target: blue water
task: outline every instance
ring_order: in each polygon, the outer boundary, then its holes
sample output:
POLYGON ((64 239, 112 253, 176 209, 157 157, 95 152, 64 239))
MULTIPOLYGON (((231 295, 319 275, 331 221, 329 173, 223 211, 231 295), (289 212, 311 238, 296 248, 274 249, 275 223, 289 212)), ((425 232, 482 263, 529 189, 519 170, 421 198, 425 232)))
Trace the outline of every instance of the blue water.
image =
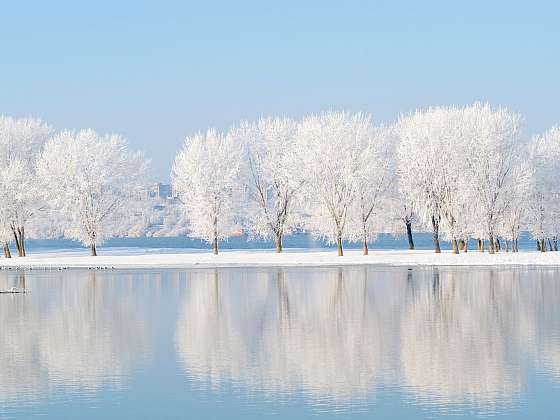
POLYGON ((557 418, 560 398, 560 269, 550 268, 417 268, 331 267, 327 268, 92 271, 88 270, 0 272, 0 288, 25 287, 30 293, 23 295, 0 294, 0 419, 199 419, 430 418, 557 418))
MULTIPOLYGON (((105 248, 124 248, 157 249, 158 251, 177 252, 177 249, 200 250, 206 250, 211 247, 205 242, 187 237, 141 237, 137 238, 114 238, 109 240, 99 248, 100 252, 105 248)), ((284 246, 286 250, 295 249, 311 249, 315 250, 326 249, 333 249, 334 245, 315 239, 309 234, 287 235, 284 240, 284 246)), ((71 249, 79 249, 84 247, 79 243, 63 239, 54 240, 27 240, 27 250, 32 253, 52 250, 71 249)), ((251 240, 244 236, 230 238, 220 243, 220 249, 273 249, 275 244, 271 241, 251 240)), ((375 250, 408 249, 408 242, 406 236, 397 236, 386 234, 380 234, 377 241, 370 243, 370 249, 375 250)), ((414 235, 415 249, 433 249, 432 235, 428 233, 418 233, 414 235)), ((536 246, 527 233, 521 235, 519 246, 521 250, 535 250, 536 246)), ((344 248, 361 248, 361 243, 345 243, 344 248)), ((450 242, 442 241, 441 245, 442 249, 451 249, 450 242)), ((469 248, 474 249, 475 243, 471 240, 469 248)))

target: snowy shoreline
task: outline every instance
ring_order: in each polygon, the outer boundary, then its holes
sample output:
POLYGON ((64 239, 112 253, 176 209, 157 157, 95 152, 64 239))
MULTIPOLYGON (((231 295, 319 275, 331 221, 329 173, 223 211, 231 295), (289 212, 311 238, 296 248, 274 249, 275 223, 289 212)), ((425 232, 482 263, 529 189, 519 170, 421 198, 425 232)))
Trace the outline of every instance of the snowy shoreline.
POLYGON ((84 268, 124 269, 139 268, 214 268, 237 267, 310 267, 333 266, 357 266, 361 265, 376 266, 554 266, 560 267, 560 252, 529 252, 509 253, 501 252, 494 255, 472 251, 455 255, 448 250, 436 255, 433 251, 420 250, 416 251, 370 251, 370 255, 364 256, 360 250, 347 250, 344 257, 338 257, 334 251, 291 251, 280 254, 268 250, 242 251, 226 251, 216 256, 210 253, 195 252, 183 253, 149 253, 144 250, 140 252, 121 255, 102 255, 92 257, 83 252, 49 252, 33 254, 23 258, 1 259, 0 269, 39 269, 84 268))

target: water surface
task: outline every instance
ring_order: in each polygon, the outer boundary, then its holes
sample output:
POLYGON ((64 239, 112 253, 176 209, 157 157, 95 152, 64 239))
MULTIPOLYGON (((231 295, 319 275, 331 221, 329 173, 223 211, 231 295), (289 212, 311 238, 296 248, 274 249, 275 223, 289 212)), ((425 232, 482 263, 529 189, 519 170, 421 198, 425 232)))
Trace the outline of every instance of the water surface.
POLYGON ((205 419, 408 418, 556 418, 560 402, 560 270, 552 268, 422 268, 332 267, 328 268, 93 271, 89 270, 0 272, 0 289, 25 286, 31 293, 24 295, 0 295, 0 419, 42 418, 55 419, 172 419, 195 418, 205 419))

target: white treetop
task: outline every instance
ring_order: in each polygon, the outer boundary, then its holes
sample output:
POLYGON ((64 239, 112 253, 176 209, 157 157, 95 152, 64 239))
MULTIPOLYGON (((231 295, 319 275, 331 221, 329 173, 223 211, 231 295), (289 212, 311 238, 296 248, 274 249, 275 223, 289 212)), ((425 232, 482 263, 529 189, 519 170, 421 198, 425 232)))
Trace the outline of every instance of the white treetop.
POLYGON ((352 208, 352 219, 349 229, 350 235, 353 240, 362 242, 364 255, 368 255, 368 242, 376 239, 379 231, 385 230, 390 219, 387 213, 391 189, 395 187, 396 175, 396 168, 395 151, 398 139, 394 127, 377 127, 371 130, 371 134, 363 139, 368 142, 360 146, 359 167, 356 182, 356 196, 352 208))
POLYGON ((435 252, 440 253, 440 238, 441 230, 446 227, 456 252, 459 233, 457 229, 458 214, 461 208, 460 179, 459 152, 461 144, 457 140, 457 135, 460 131, 460 110, 456 108, 437 107, 417 112, 401 119, 399 123, 401 140, 398 151, 399 161, 400 185, 402 195, 411 199, 416 212, 425 224, 432 226, 435 252))
POLYGON ((90 247, 92 255, 96 255, 96 247, 118 230, 119 216, 137 186, 138 178, 144 174, 146 167, 146 161, 140 153, 130 151, 125 140, 117 134, 100 135, 90 129, 77 132, 65 131, 48 141, 38 164, 38 174, 43 183, 46 198, 50 207, 64 215, 66 222, 63 232, 67 238, 77 240, 90 247))
POLYGON ((331 243, 336 243, 339 256, 343 254, 342 243, 343 239, 352 239, 348 227, 350 209, 357 194, 361 159, 364 145, 369 143, 371 133, 370 118, 362 114, 352 114, 344 112, 329 112, 308 117, 300 124, 298 136, 301 142, 302 168, 306 182, 306 205, 309 216, 307 223, 316 236, 324 238, 331 243))
POLYGON ((532 235, 539 243, 540 251, 546 251, 546 239, 554 240, 554 249, 558 247, 557 242, 560 235, 560 127, 553 127, 546 132, 534 137, 531 147, 532 165, 534 169, 533 182, 531 190, 528 220, 528 229, 532 235))
POLYGON ((466 108, 465 117, 469 142, 467 146, 467 176, 476 198, 475 218, 480 221, 480 229, 484 238, 488 240, 490 254, 495 252, 495 239, 499 224, 507 205, 506 192, 513 181, 512 170, 519 155, 520 145, 519 141, 520 125, 520 116, 504 108, 493 109, 489 104, 478 103, 466 108))
POLYGON ((225 136, 213 130, 209 130, 205 133, 199 133, 186 139, 182 149, 176 156, 172 173, 173 185, 184 205, 190 224, 190 232, 191 236, 202 239, 213 245, 213 253, 218 254, 218 241, 226 238, 232 235, 236 229, 235 202, 240 199, 239 177, 242 154, 242 147, 230 136, 225 136))
MULTIPOLYGON (((18 119, 10 117, 0 116, 0 170, 3 174, 5 185, 4 193, 0 198, 6 211, 3 219, 0 223, 7 224, 15 241, 19 256, 25 256, 25 227, 30 218, 34 215, 41 206, 40 196, 35 171, 36 160, 41 151, 44 144, 52 131, 51 127, 39 119, 29 118, 18 119)), ((4 238, 4 248, 6 256, 9 256, 9 249, 7 245, 8 238, 4 238)), ((7 230, 7 226, 2 226, 0 229, 7 230)))
POLYGON ((243 160, 242 173, 243 181, 247 190, 249 201, 246 205, 245 212, 246 223, 249 233, 258 238, 271 239, 275 241, 277 253, 282 251, 282 240, 285 235, 291 233, 293 228, 299 223, 296 214, 296 204, 303 182, 301 175, 301 165, 297 139, 297 124, 294 120, 287 118, 263 118, 256 122, 250 123, 244 123, 232 129, 229 133, 235 140, 244 143, 246 154, 243 160))

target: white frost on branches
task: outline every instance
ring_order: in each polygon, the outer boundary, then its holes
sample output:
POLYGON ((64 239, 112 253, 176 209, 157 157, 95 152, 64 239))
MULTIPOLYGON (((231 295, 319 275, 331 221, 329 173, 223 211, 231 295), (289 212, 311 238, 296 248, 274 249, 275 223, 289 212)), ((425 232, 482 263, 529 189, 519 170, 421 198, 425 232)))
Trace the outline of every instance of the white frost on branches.
POLYGON ((205 133, 199 133, 186 139, 182 148, 175 158, 172 175, 174 187, 184 205, 189 221, 190 235, 212 244, 214 253, 218 254, 218 241, 225 239, 233 234, 237 228, 235 209, 235 202, 240 199, 242 192, 239 186, 239 176, 242 153, 242 147, 230 136, 225 136, 214 130, 209 130, 205 133))
POLYGON ((24 118, 18 119, 4 116, 0 116, 0 168, 2 186, 0 200, 2 208, 0 219, 0 227, 5 256, 10 256, 8 241, 10 236, 14 239, 19 256, 25 256, 25 227, 29 221, 41 207, 39 184, 35 170, 36 159, 48 137, 52 133, 52 128, 39 119, 31 118, 24 118))
POLYGON ((245 148, 245 154, 242 167, 242 179, 249 200, 244 207, 245 225, 250 235, 258 238, 274 240, 277 252, 282 252, 282 241, 284 236, 291 233, 299 221, 296 213, 299 196, 304 181, 301 175, 301 166, 296 121, 289 118, 263 118, 255 122, 245 122, 230 130, 230 134, 235 140, 244 144, 245 148))
POLYGON ((49 140, 38 163, 38 171, 49 207, 63 215, 65 222, 63 233, 67 238, 80 241, 91 249, 92 255, 96 255, 98 245, 119 231, 120 217, 127 213, 126 205, 130 203, 139 179, 144 175, 147 164, 142 154, 130 151, 125 140, 117 134, 100 135, 89 129, 77 132, 65 131, 49 140))
POLYGON ((357 195, 362 159, 363 148, 370 143, 371 130, 370 117, 360 113, 352 114, 345 112, 328 112, 311 116, 303 120, 299 127, 299 134, 301 144, 303 172, 306 180, 306 192, 308 217, 307 224, 315 235, 337 245, 339 257, 343 254, 342 243, 343 239, 352 239, 348 226, 350 217, 351 207, 357 195))

